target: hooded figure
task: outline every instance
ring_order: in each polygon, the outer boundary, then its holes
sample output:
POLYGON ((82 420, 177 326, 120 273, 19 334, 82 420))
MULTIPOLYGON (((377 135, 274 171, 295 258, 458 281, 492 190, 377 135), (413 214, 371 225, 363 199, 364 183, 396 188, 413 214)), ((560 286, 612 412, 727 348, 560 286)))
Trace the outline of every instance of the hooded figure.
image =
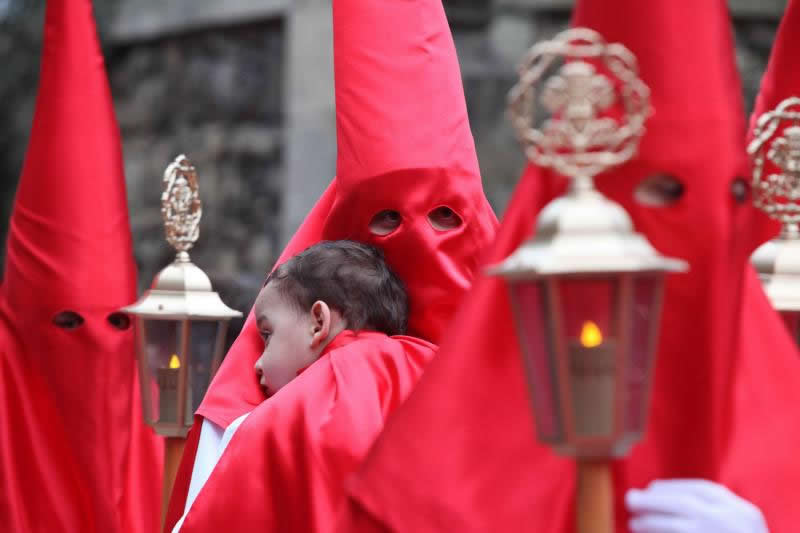
POLYGON ((149 532, 157 528, 161 463, 160 441, 142 421, 131 322, 116 310, 136 299, 136 281, 119 136, 89 0, 51 0, 47 3, 39 90, 30 141, 11 219, 4 279, 0 288, 0 522, 7 531, 149 532))
MULTIPOLYGON (((722 466, 720 477, 722 482, 758 506, 763 512, 772 533, 795 531, 800 518, 792 493, 800 480, 800 467, 795 459, 796 443, 800 441, 796 411, 790 407, 800 401, 799 355, 795 345, 760 287, 760 282, 752 269, 748 269, 742 301, 740 360, 732 397, 734 416, 731 425, 731 435, 722 466)), ((780 25, 751 119, 748 138, 752 138, 753 130, 760 115, 772 110, 786 98, 800 96, 800 73, 797 68, 797 52, 800 47, 800 0, 790 0, 780 25)), ((779 225, 763 216, 750 230, 760 236, 761 241, 776 236, 779 225)))
MULTIPOLYGON (((760 508, 772 532, 796 531, 800 516, 790 498, 800 480, 800 469, 792 451, 800 440, 800 429, 793 408, 800 400, 800 378, 796 350, 777 315, 769 307, 748 259, 763 232, 763 218, 740 191, 747 172, 744 118, 729 18, 723 0, 696 2, 688 0, 578 0, 573 23, 599 31, 610 42, 621 42, 639 58, 640 76, 651 89, 654 111, 635 159, 598 177, 597 188, 625 207, 636 226, 662 254, 690 262, 689 273, 668 275, 647 433, 629 456, 613 463, 617 531, 766 531, 760 508), (662 478, 643 491, 628 491, 662 478)), ((507 290, 502 279, 479 277, 443 340, 440 350, 409 398, 393 416, 356 475, 348 481, 349 505, 338 532, 394 531, 487 531, 552 533, 574 530, 575 465, 569 458, 560 457, 536 439, 507 290)), ((509 255, 532 231, 534 212, 549 200, 559 181, 532 169, 521 181, 489 259, 497 263, 509 255)))
MULTIPOLYGON (((433 347, 478 270, 479 253, 492 241, 497 221, 483 193, 474 145, 469 126, 456 53, 441 3, 437 0, 336 0, 333 7, 338 154, 337 175, 279 259, 279 264, 320 240, 352 239, 381 247, 388 263, 406 285, 410 302, 408 334, 417 338, 404 340, 406 355, 396 353, 395 381, 375 392, 371 388, 388 362, 350 375, 366 386, 340 390, 340 398, 321 378, 306 386, 305 396, 298 394, 297 403, 316 401, 316 407, 358 405, 385 406, 375 417, 344 409, 355 418, 341 426, 328 441, 319 435, 318 418, 307 419, 299 442, 317 442, 297 456, 269 459, 292 469, 298 466, 290 461, 307 461, 326 446, 351 452, 335 477, 331 490, 340 498, 341 486, 334 482, 355 466, 382 427, 385 415, 403 399, 434 352, 433 347), (356 425, 358 432, 347 435, 347 423, 356 425)), ((229 352, 197 413, 196 425, 189 438, 170 507, 167 529, 172 527, 196 493, 194 478, 208 477, 208 467, 198 464, 204 441, 219 440, 220 430, 266 400, 252 367, 264 348, 251 312, 241 334, 229 352)), ((249 438, 239 432, 185 521, 183 530, 237 520, 238 526, 271 524, 280 510, 269 485, 281 476, 281 466, 270 467, 264 454, 253 462, 236 442, 249 438), (243 501, 214 505, 213 496, 236 485, 236 476, 228 473, 250 464, 249 476, 263 485, 243 501), (248 514, 256 504, 261 515, 248 514)), ((265 404, 238 431, 261 436, 253 442, 252 451, 270 439, 288 439, 287 429, 297 418, 259 428, 256 414, 273 408, 265 404)), ((301 498, 314 500, 316 494, 308 492, 301 498)), ((318 524, 319 515, 308 522, 318 524)))

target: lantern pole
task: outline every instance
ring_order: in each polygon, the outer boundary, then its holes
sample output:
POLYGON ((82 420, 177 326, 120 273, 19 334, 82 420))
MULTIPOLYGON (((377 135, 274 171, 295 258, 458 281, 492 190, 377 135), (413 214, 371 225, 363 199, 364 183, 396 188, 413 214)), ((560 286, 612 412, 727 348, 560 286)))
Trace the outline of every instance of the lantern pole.
POLYGON ((781 315, 796 344, 800 342, 800 97, 790 97, 781 102, 776 108, 760 116, 754 130, 754 137, 747 149, 753 160, 753 177, 752 181, 753 203, 770 217, 781 223, 781 231, 777 237, 763 244, 753 253, 751 260, 759 274, 765 292, 776 311, 781 315))
POLYGON ((613 490, 612 476, 609 461, 595 460, 577 459, 576 515, 576 530, 580 533, 614 533, 613 490))
POLYGON ((509 115, 528 160, 572 179, 567 194, 550 202, 539 215, 535 234, 501 263, 490 268, 488 273, 504 277, 508 283, 536 418, 539 440, 576 459, 576 530, 580 533, 614 533, 611 460, 625 456, 644 430, 664 276, 665 272, 686 270, 685 262, 661 256, 634 227, 625 209, 602 195, 593 185, 595 176, 634 157, 650 111, 648 87, 639 79, 636 57, 621 44, 607 43, 596 31, 575 27, 532 47, 519 69, 520 79, 509 95, 509 115), (604 309, 608 330, 603 331, 584 310, 570 309, 559 287, 585 288, 599 281, 609 301, 604 309), (638 302, 646 300, 644 323, 633 324, 635 290, 638 302), (531 312, 543 317, 543 324, 534 324, 524 316, 528 305, 540 306, 531 312), (583 325, 578 336, 565 333, 576 316, 583 325), (537 112, 543 107, 549 114, 537 120, 537 112), (625 388, 636 380, 634 392, 625 388), (634 342, 633 327, 640 333, 634 342))
POLYGON ((162 526, 165 522, 169 503, 179 467, 181 462, 186 441, 186 437, 165 437, 164 475, 162 485, 162 526))

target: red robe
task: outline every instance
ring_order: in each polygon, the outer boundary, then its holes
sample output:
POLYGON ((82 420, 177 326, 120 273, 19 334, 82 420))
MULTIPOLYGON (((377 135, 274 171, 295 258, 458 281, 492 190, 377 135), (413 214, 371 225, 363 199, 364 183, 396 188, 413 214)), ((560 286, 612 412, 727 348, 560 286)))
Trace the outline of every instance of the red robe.
POLYGON ((181 531, 219 531, 225 529, 240 531, 329 531, 344 497, 342 482, 358 465, 383 426, 385 418, 404 400, 435 351, 435 345, 414 338, 402 336, 391 337, 378 333, 345 331, 336 337, 318 360, 274 396, 257 407, 237 431, 214 471, 189 512, 181 531))
MULTIPOLYGON (((352 239, 376 245, 384 251, 388 263, 407 286, 410 302, 409 335, 436 343, 477 272, 480 254, 492 242, 497 222, 483 192, 474 145, 469 127, 457 57, 441 3, 437 0, 337 0, 333 5, 338 157, 337 175, 278 260, 279 264, 310 245, 325 239, 352 239), (377 236, 368 230, 372 217, 384 210, 394 210, 402 217, 399 227, 386 236, 377 236), (452 230, 436 229, 428 217, 441 207, 449 207, 461 223, 452 230)), ((265 400, 252 368, 263 347, 251 312, 239 338, 231 348, 197 412, 195 427, 189 437, 170 505, 166 527, 169 531, 183 513, 203 417, 223 428, 265 400)))
MULTIPOLYGON (((578 0, 573 23, 595 29, 612 42, 622 42, 638 56, 641 78, 651 87, 654 111, 636 159, 597 178, 598 188, 625 207, 638 228, 662 254, 688 260, 691 272, 668 276, 647 434, 628 457, 613 463, 617 532, 627 531, 627 514, 623 499, 627 488, 642 487, 655 478, 702 477, 727 485, 763 510, 772 533, 796 531, 800 513, 790 499, 800 481, 800 467, 793 450, 800 441, 800 428, 794 406, 800 404, 800 363, 795 345, 764 296, 748 258, 764 234, 764 218, 747 199, 741 203, 731 194, 734 181, 748 175, 743 109, 727 9, 723 1, 659 0, 578 0), (685 191, 672 205, 657 207, 635 202, 634 191, 645 177, 667 173, 683 183, 685 191)), ((575 464, 538 442, 505 287, 503 281, 482 276, 476 283, 415 390, 391 419, 355 477, 348 481, 349 501, 339 532, 412 531, 416 533, 439 531, 481 532, 485 531, 554 533, 574 530, 575 464)), ((530 231, 537 211, 551 196, 559 180, 532 169, 521 182, 503 222, 490 258, 494 263, 508 256, 530 231)))
POLYGON ((136 298, 136 276, 126 198, 120 139, 89 0, 50 0, 47 4, 39 90, 28 149, 10 223, 4 279, 0 287, 0 526, 5 531, 151 532, 158 527, 162 442, 143 422, 137 381, 133 327, 117 329, 108 318, 136 298), (65 311, 75 312, 84 321, 74 329, 64 329, 52 323, 55 316, 65 311))

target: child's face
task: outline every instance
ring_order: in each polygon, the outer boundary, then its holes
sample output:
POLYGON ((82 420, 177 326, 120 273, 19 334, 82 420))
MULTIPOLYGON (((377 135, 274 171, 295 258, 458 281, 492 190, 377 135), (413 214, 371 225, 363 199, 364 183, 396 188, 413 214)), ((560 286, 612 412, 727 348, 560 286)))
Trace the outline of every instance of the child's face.
POLYGON ((278 390, 295 378, 300 371, 314 362, 318 355, 318 351, 315 341, 315 336, 319 331, 312 311, 301 311, 274 287, 274 283, 268 283, 261 291, 254 305, 254 310, 258 328, 265 344, 263 353, 255 365, 255 370, 268 396, 275 394, 278 390))

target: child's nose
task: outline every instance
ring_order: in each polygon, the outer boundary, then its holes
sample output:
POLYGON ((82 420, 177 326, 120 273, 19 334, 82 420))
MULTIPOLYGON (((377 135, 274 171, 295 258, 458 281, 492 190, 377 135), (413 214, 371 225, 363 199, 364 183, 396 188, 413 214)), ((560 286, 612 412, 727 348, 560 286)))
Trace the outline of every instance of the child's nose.
POLYGON ((261 359, 259 358, 256 362, 254 366, 254 369, 256 374, 259 379, 260 380, 263 375, 263 371, 260 365, 261 359))

